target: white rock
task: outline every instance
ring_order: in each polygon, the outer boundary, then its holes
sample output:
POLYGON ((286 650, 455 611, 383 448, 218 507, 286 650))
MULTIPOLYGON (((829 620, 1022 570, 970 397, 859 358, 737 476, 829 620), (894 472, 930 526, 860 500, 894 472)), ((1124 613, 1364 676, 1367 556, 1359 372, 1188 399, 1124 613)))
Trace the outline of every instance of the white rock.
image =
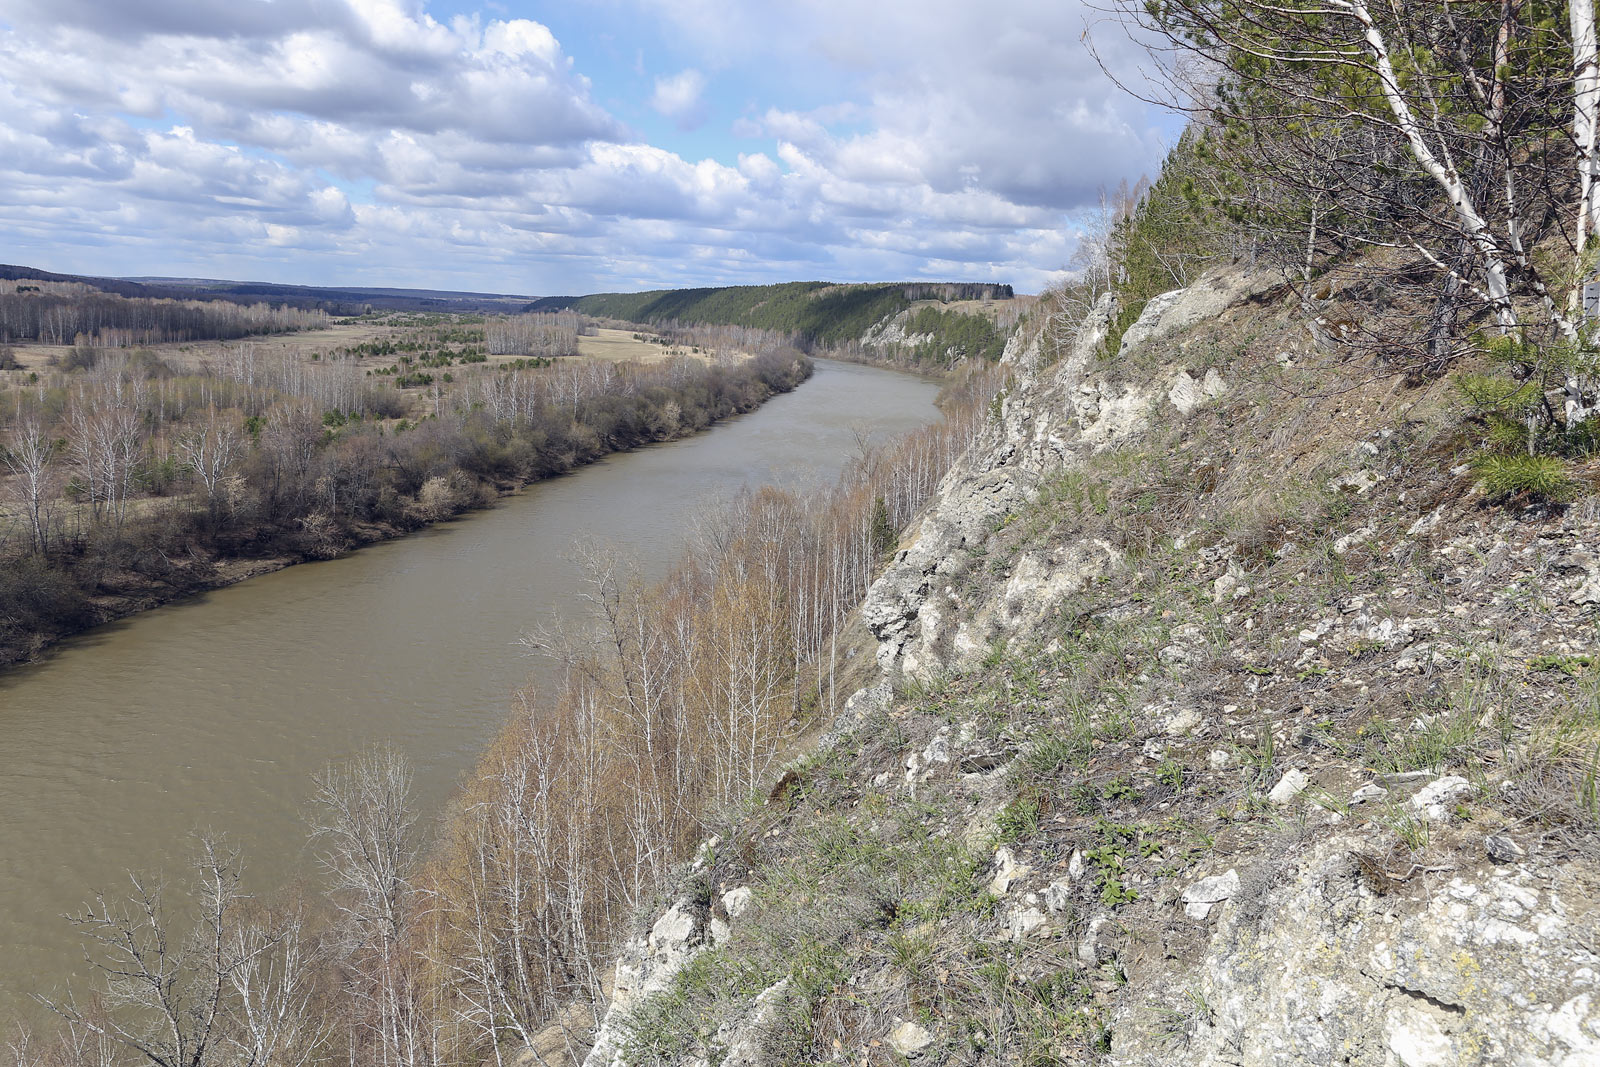
POLYGON ((746 911, 753 897, 753 891, 747 886, 741 886, 725 892, 722 896, 722 901, 730 921, 736 920, 746 911))
POLYGON ((1048 917, 1035 906, 1024 909, 1016 909, 1009 913, 1007 921, 1010 936, 1012 941, 1022 941, 1044 928, 1048 927, 1048 917))
POLYGON ((1403 1067, 1450 1067, 1461 1062, 1455 1055, 1453 1043, 1432 1014, 1402 1006, 1390 1014, 1386 1028, 1387 1045, 1403 1067))
POLYGON ((1407 529, 1407 536, 1415 536, 1429 532, 1438 526, 1442 519, 1442 506, 1420 518, 1407 529))
POLYGON ((1471 783, 1461 776, 1445 776, 1434 781, 1417 792, 1408 803, 1416 811, 1431 820, 1439 820, 1447 817, 1458 800, 1474 791, 1471 783))
POLYGON ((1387 796, 1389 791, 1376 783, 1369 783, 1359 788, 1352 793, 1350 800, 1351 805, 1358 805, 1373 801, 1381 800, 1387 796))
POLYGON ((1180 371, 1173 381, 1168 393, 1168 398, 1181 413, 1187 415, 1205 401, 1215 399, 1227 393, 1227 386, 1214 367, 1207 371, 1203 379, 1197 380, 1186 371, 1180 371))
POLYGON ((1110 921, 1107 916, 1101 915, 1092 919, 1083 938, 1077 948, 1077 955, 1080 961, 1086 965, 1092 966, 1101 961, 1102 947, 1099 941, 1099 935, 1101 931, 1110 921))
POLYGON ((1304 770, 1297 768, 1290 768, 1280 779, 1269 792, 1268 799, 1277 805, 1286 805, 1307 788, 1310 782, 1309 776, 1304 770))
POLYGON ((1202 719, 1198 711, 1194 707, 1185 706, 1174 711, 1163 723, 1162 728, 1164 733, 1170 737, 1183 737, 1198 728, 1202 725, 1202 719))
POLYGON ((1375 529, 1369 526, 1361 528, 1347 535, 1336 540, 1332 546, 1335 553, 1341 555, 1346 554, 1350 549, 1358 546, 1370 540, 1375 534, 1375 529))
POLYGON ((996 873, 990 884, 991 891, 997 895, 1005 895, 1013 885, 1028 873, 1032 868, 1018 863, 1010 848, 1002 847, 996 851, 994 863, 996 873))
POLYGON ((1230 869, 1222 874, 1202 879, 1185 890, 1181 896, 1187 917, 1199 920, 1205 920, 1214 906, 1232 898, 1239 891, 1240 881, 1236 869, 1230 869))
POLYGON ((915 1022, 902 1021, 887 1036, 888 1043, 893 1050, 903 1056, 910 1056, 921 1051, 933 1043, 933 1037, 929 1031, 915 1022))
POLYGON ((1083 856, 1081 849, 1075 848, 1069 857, 1068 866, 1068 875, 1071 880, 1075 881, 1083 877, 1086 869, 1086 862, 1083 856))

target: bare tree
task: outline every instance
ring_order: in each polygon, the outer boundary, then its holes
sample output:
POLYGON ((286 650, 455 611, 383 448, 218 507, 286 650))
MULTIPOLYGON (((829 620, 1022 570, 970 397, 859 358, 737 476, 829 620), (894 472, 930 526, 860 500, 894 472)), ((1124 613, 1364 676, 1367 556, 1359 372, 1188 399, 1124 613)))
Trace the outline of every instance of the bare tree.
POLYGON ((213 405, 208 408, 202 418, 178 435, 176 445, 187 466, 201 482, 206 494, 208 509, 215 515, 224 499, 224 480, 243 447, 243 437, 237 421, 237 412, 222 410, 213 405))
MULTIPOLYGON (((187 934, 165 911, 163 887, 134 876, 132 893, 126 901, 110 901, 103 895, 69 919, 88 940, 87 961, 102 976, 106 1013, 85 1011, 74 1001, 41 1000, 79 1034, 104 1037, 133 1052, 155 1067, 202 1067, 229 1062, 229 995, 239 977, 277 943, 272 937, 237 938, 232 928, 234 911, 241 901, 239 855, 213 837, 200 838, 193 893, 194 907, 187 934)), ((265 1061, 245 1059, 244 1067, 265 1067, 265 1061)))
POLYGON ((372 1053, 384 1064, 414 1065, 429 1062, 431 1018, 420 1008, 417 975, 403 943, 413 867, 416 859, 415 815, 410 796, 411 772, 409 762, 393 748, 378 748, 324 770, 315 777, 313 799, 316 811, 313 839, 320 864, 328 876, 332 900, 341 918, 336 934, 340 956, 350 975, 344 989, 358 1006, 358 1025, 372 1040, 372 1053))
POLYGON ((232 1062, 240 1067, 307 1067, 325 1053, 333 1025, 324 1005, 317 1003, 318 944, 300 907, 289 907, 239 922, 230 930, 229 953, 239 964, 229 972, 232 1025, 226 1034, 232 1062))
POLYGON ((42 554, 48 550, 49 508, 54 498, 54 465, 58 452, 57 441, 48 431, 42 416, 34 411, 20 416, 7 432, 4 447, 0 449, 0 459, 13 476, 13 491, 27 516, 33 548, 42 554))

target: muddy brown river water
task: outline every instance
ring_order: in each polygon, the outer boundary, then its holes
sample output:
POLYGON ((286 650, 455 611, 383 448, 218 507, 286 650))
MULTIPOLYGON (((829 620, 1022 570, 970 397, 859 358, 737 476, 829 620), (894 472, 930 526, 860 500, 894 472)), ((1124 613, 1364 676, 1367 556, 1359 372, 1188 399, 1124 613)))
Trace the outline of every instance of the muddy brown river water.
POLYGON ((660 574, 683 549, 697 515, 746 486, 831 481, 856 448, 854 426, 870 426, 876 439, 932 422, 937 385, 915 376, 819 360, 815 377, 795 391, 696 437, 609 458, 572 475, 537 485, 487 511, 329 562, 298 566, 112 624, 61 646, 43 663, 0 675, 0 1020, 37 1014, 25 994, 79 983, 84 969, 80 944, 63 918, 98 888, 117 895, 127 889, 127 871, 163 872, 179 883, 195 830, 221 830, 245 852, 247 885, 261 892, 310 873, 303 814, 311 774, 377 741, 390 741, 414 761, 419 808, 436 814, 508 712, 510 692, 539 667, 520 652, 518 635, 555 615, 577 613, 575 544, 621 545, 640 560, 646 575, 660 574))

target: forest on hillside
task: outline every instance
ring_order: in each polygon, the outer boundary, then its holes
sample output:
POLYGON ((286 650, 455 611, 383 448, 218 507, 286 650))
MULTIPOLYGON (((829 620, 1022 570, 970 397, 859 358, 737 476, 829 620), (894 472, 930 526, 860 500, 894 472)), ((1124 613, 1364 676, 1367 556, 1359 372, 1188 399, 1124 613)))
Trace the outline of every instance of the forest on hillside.
MULTIPOLYGON (((531 304, 532 311, 569 308, 590 316, 665 327, 734 326, 772 331, 803 347, 860 353, 860 341, 871 329, 911 309, 918 301, 1012 301, 1012 286, 987 283, 916 283, 839 285, 823 282, 795 282, 773 285, 671 290, 550 298, 531 304)), ((930 340, 909 354, 918 363, 947 363, 961 358, 998 359, 1007 330, 986 316, 952 311, 932 314, 919 308, 916 333, 933 335, 930 340)))

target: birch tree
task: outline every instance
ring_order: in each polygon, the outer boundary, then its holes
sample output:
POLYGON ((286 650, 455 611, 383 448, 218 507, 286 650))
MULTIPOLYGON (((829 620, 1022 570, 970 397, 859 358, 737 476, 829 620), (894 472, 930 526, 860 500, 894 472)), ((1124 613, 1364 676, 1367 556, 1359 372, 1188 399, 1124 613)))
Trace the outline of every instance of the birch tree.
POLYGON ((177 436, 176 446, 187 467, 200 481, 205 491, 209 511, 215 516, 223 499, 224 480, 235 460, 243 452, 244 440, 237 419, 237 411, 221 410, 212 405, 201 419, 177 436))
POLYGON ((54 499, 54 464, 59 450, 56 439, 49 433, 42 417, 38 413, 30 412, 21 416, 7 431, 4 446, 0 448, 0 459, 12 476, 12 494, 21 505, 28 524, 33 549, 42 554, 48 550, 49 509, 54 499))
POLYGON ((230 1054, 231 996, 237 978, 277 943, 272 937, 235 939, 233 918, 241 902, 239 855, 214 839, 202 837, 196 864, 193 913, 186 936, 168 914, 161 885, 135 877, 130 898, 121 902, 101 895, 70 919, 90 943, 87 956, 103 980, 103 995, 110 1010, 102 1013, 85 1010, 72 1000, 43 1002, 81 1036, 94 1035, 121 1046, 155 1067, 196 1067, 235 1062, 247 1067, 266 1067, 263 1061, 247 1058, 237 1060, 230 1054))
POLYGON ((1558 4, 1533 0, 1491 0, 1421 4, 1336 0, 1115 0, 1115 8, 1164 59, 1166 97, 1237 138, 1233 163, 1246 167, 1261 143, 1307 164, 1271 168, 1269 181, 1340 205, 1340 217, 1319 220, 1334 241, 1400 248, 1463 289, 1503 332, 1534 325, 1574 343, 1582 327, 1569 296, 1591 266, 1587 239, 1596 227, 1596 128, 1600 113, 1593 0, 1558 4), (1329 128, 1358 129, 1372 143, 1340 167, 1317 166, 1325 144, 1316 134, 1329 128), (1534 254, 1547 238, 1558 238, 1566 251, 1553 260, 1534 254))

